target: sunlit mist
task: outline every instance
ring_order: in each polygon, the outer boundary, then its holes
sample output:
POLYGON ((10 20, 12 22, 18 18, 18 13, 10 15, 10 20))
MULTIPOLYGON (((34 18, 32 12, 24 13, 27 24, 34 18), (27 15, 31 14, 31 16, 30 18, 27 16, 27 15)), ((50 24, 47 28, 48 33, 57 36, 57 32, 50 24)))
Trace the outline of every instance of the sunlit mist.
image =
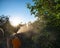
POLYGON ((21 18, 17 16, 14 16, 10 18, 10 22, 12 26, 16 27, 17 26, 22 22, 22 18, 21 18))
POLYGON ((27 32, 33 29, 33 26, 29 24, 25 24, 24 26, 20 27, 20 29, 16 32, 19 33, 27 32))

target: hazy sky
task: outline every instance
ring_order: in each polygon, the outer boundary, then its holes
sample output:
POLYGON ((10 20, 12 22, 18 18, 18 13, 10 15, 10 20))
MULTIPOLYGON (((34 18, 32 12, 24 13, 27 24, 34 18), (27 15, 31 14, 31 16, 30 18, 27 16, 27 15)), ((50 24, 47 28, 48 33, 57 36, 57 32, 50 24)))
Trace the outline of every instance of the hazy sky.
POLYGON ((16 20, 16 22, 23 22, 34 21, 35 19, 33 15, 31 15, 29 9, 28 9, 26 4, 29 2, 32 4, 32 0, 0 0, 0 15, 9 15, 10 16, 10 20, 13 24, 16 20))

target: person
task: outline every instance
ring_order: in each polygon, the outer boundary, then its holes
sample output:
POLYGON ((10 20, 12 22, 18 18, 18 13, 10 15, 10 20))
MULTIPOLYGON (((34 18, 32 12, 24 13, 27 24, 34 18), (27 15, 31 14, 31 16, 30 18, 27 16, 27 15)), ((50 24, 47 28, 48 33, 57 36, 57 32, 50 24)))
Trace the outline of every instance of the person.
POLYGON ((21 48, 21 40, 19 40, 19 38, 15 36, 12 40, 12 44, 13 48, 21 48))

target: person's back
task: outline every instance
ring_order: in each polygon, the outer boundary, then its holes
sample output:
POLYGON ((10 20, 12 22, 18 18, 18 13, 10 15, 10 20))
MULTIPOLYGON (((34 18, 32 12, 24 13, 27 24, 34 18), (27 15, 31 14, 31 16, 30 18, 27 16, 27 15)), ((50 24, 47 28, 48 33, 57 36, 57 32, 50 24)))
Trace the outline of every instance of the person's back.
POLYGON ((12 44, 13 48, 20 48, 21 46, 21 39, 20 41, 18 37, 14 37, 16 38, 12 39, 12 44))

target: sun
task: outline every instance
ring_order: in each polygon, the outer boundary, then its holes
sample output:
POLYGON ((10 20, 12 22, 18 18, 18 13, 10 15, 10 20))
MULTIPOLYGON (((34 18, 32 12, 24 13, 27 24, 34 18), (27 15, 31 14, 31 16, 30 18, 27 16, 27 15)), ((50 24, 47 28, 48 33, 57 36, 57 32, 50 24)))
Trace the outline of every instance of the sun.
POLYGON ((22 19, 21 18, 17 16, 12 16, 14 17, 10 17, 10 21, 11 25, 15 27, 19 25, 22 21, 22 19))

